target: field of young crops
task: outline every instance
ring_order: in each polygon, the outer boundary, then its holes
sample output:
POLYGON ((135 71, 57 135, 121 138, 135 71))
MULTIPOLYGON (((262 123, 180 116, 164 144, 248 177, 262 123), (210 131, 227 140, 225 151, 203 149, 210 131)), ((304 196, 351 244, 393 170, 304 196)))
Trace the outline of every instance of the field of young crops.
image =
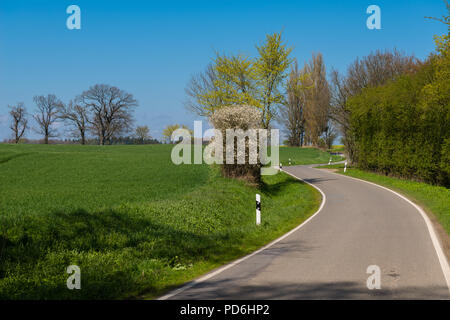
MULTIPOLYGON (((153 297, 201 274, 256 249, 298 225, 316 210, 320 202, 320 195, 311 187, 284 174, 264 177, 264 185, 259 191, 241 181, 222 179, 217 168, 204 165, 173 165, 170 159, 171 145, 123 146, 24 145, 0 144, 0 299, 63 299, 153 297), (67 276, 66 270, 69 265, 78 265, 81 271, 81 290, 69 290, 66 285, 67 276), (262 223, 258 228, 255 224, 255 193, 262 193, 262 223)), ((301 162, 302 149, 298 149, 297 163, 301 162)), ((281 160, 284 156, 284 148, 280 148, 281 160)), ((321 157, 329 158, 324 152, 321 157)))

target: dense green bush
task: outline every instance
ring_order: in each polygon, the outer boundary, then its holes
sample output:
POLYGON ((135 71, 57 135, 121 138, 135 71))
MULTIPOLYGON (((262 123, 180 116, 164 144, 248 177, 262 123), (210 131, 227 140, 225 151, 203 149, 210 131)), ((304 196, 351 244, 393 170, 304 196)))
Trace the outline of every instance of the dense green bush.
POLYGON ((450 149, 450 56, 448 36, 437 37, 438 54, 431 56, 420 68, 416 73, 402 76, 382 86, 367 88, 360 94, 351 98, 348 103, 351 110, 351 125, 354 133, 356 146, 356 162, 359 167, 387 174, 420 180, 432 183, 448 186, 450 181, 449 155, 450 149))

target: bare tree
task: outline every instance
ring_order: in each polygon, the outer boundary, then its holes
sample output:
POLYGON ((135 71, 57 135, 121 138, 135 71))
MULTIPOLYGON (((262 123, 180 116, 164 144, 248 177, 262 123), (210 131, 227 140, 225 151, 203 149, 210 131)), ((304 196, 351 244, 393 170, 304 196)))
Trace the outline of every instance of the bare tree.
POLYGON ((278 116, 278 121, 284 125, 288 134, 288 141, 290 146, 302 146, 304 137, 304 127, 305 123, 304 112, 305 99, 304 84, 307 75, 299 71, 298 66, 298 62, 295 60, 288 77, 286 84, 285 102, 280 106, 278 116))
POLYGON ((440 18, 432 17, 424 17, 426 18, 435 20, 443 23, 446 24, 448 29, 448 33, 450 33, 450 5, 448 1, 446 0, 444 0, 444 2, 446 6, 447 11, 447 15, 443 15, 441 19, 440 18))
POLYGON ((145 139, 149 139, 150 137, 149 130, 148 126, 138 126, 135 131, 136 136, 144 143, 145 139))
POLYGON ((133 118, 132 113, 138 104, 133 95, 116 87, 103 84, 98 84, 89 88, 89 90, 83 92, 78 98, 82 106, 85 107, 92 112, 92 119, 89 120, 93 133, 97 135, 99 139, 99 144, 103 145, 109 142, 110 144, 112 138, 120 134, 128 132, 132 128, 133 118))
POLYGON ((62 104, 62 103, 54 94, 50 94, 46 96, 35 96, 33 100, 36 104, 37 108, 37 113, 33 116, 39 127, 38 128, 37 132, 44 135, 44 143, 48 145, 49 137, 56 137, 56 130, 52 127, 58 117, 58 111, 62 104))
POLYGON ((337 131, 332 120, 329 120, 326 128, 323 133, 323 138, 326 144, 328 149, 331 149, 333 145, 334 141, 337 137, 337 131))
POLYGON ((11 124, 10 128, 13 130, 15 142, 17 145, 23 136, 28 127, 28 121, 26 117, 26 111, 25 107, 23 103, 19 103, 15 106, 9 106, 10 110, 9 114, 12 118, 11 124))
POLYGON ((59 113, 59 117, 70 124, 73 128, 71 131, 73 136, 79 137, 81 145, 86 145, 86 136, 88 125, 89 118, 88 113, 86 106, 82 105, 76 101, 75 102, 71 100, 67 105, 63 104, 60 106, 59 113))
POLYGON ((215 68, 211 63, 206 68, 204 72, 198 74, 191 77, 185 89, 188 99, 185 103, 185 106, 188 110, 193 112, 200 116, 209 116, 208 110, 210 110, 217 106, 224 105, 219 95, 212 95, 209 93, 220 91, 216 84, 218 78, 215 68))
POLYGON ((332 94, 330 116, 338 125, 341 132, 348 157, 351 162, 355 161, 357 156, 355 152, 353 132, 350 123, 350 111, 347 105, 347 100, 351 97, 360 93, 364 88, 382 85, 388 81, 393 80, 401 74, 412 73, 416 71, 420 63, 414 56, 407 56, 394 49, 393 51, 377 51, 361 59, 356 59, 349 67, 345 76, 341 75, 336 71, 332 71, 331 76, 331 88, 332 94))

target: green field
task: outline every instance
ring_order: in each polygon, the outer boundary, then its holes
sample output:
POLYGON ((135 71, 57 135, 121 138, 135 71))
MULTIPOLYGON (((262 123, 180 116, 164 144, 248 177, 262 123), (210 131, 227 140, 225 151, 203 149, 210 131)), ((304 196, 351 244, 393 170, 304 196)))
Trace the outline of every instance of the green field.
MULTIPOLYGON (((347 168, 346 175, 373 182, 399 192, 418 204, 427 211, 435 215, 440 224, 442 225, 448 234, 450 234, 450 208, 449 204, 450 200, 450 189, 441 186, 431 185, 426 183, 390 177, 353 168, 347 168)), ((339 173, 343 174, 343 167, 342 163, 337 165, 325 166, 320 168, 337 168, 339 173)))
MULTIPOLYGON (((315 148, 303 147, 304 148, 296 147, 280 147, 280 161, 284 167, 289 165, 289 159, 291 159, 291 165, 311 164, 315 164, 328 163, 330 158, 330 154, 315 148)), ((333 162, 342 160, 342 157, 333 155, 331 157, 333 162)))
MULTIPOLYGON (((186 281, 258 248, 293 228, 315 212, 320 202, 320 195, 311 187, 285 174, 264 177, 264 184, 260 191, 240 181, 223 179, 216 168, 205 165, 173 165, 170 160, 171 145, 129 146, 14 145, 0 144, 0 299, 108 299, 139 297, 152 298, 186 281), (68 290, 66 268, 73 264, 81 268, 81 290, 68 290), (258 191, 262 195, 262 225, 255 227, 255 195, 258 191)), ((296 157, 297 162, 305 155, 304 163, 316 162, 308 153, 296 157)), ((281 157, 296 155, 287 149, 281 148, 281 157)))

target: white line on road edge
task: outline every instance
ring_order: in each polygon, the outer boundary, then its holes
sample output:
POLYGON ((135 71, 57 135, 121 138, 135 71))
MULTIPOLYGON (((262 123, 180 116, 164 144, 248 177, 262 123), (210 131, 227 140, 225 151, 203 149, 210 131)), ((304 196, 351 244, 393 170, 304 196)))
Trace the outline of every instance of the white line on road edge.
MULTIPOLYGON (((379 185, 375 183, 360 179, 332 172, 328 172, 330 173, 356 180, 371 184, 380 188, 384 189, 393 193, 407 202, 413 206, 418 210, 425 222, 432 242, 439 260, 449 291, 450 293, 450 268, 446 257, 437 236, 433 226, 429 218, 422 208, 401 194, 386 187, 379 185)), ((313 168, 319 170, 321 169, 313 168)))
POLYGON ((319 208, 315 213, 302 223, 298 226, 287 233, 271 242, 267 245, 248 255, 241 258, 222 267, 217 270, 206 275, 196 280, 194 280, 183 286, 157 299, 158 300, 166 300, 209 279, 219 274, 228 269, 233 267, 242 262, 263 251, 271 247, 300 229, 316 216, 323 208, 326 201, 326 197, 323 191, 316 186, 302 179, 280 169, 280 170, 295 178, 304 182, 310 185, 316 189, 320 192, 322 196, 322 200, 321 204, 319 208))

